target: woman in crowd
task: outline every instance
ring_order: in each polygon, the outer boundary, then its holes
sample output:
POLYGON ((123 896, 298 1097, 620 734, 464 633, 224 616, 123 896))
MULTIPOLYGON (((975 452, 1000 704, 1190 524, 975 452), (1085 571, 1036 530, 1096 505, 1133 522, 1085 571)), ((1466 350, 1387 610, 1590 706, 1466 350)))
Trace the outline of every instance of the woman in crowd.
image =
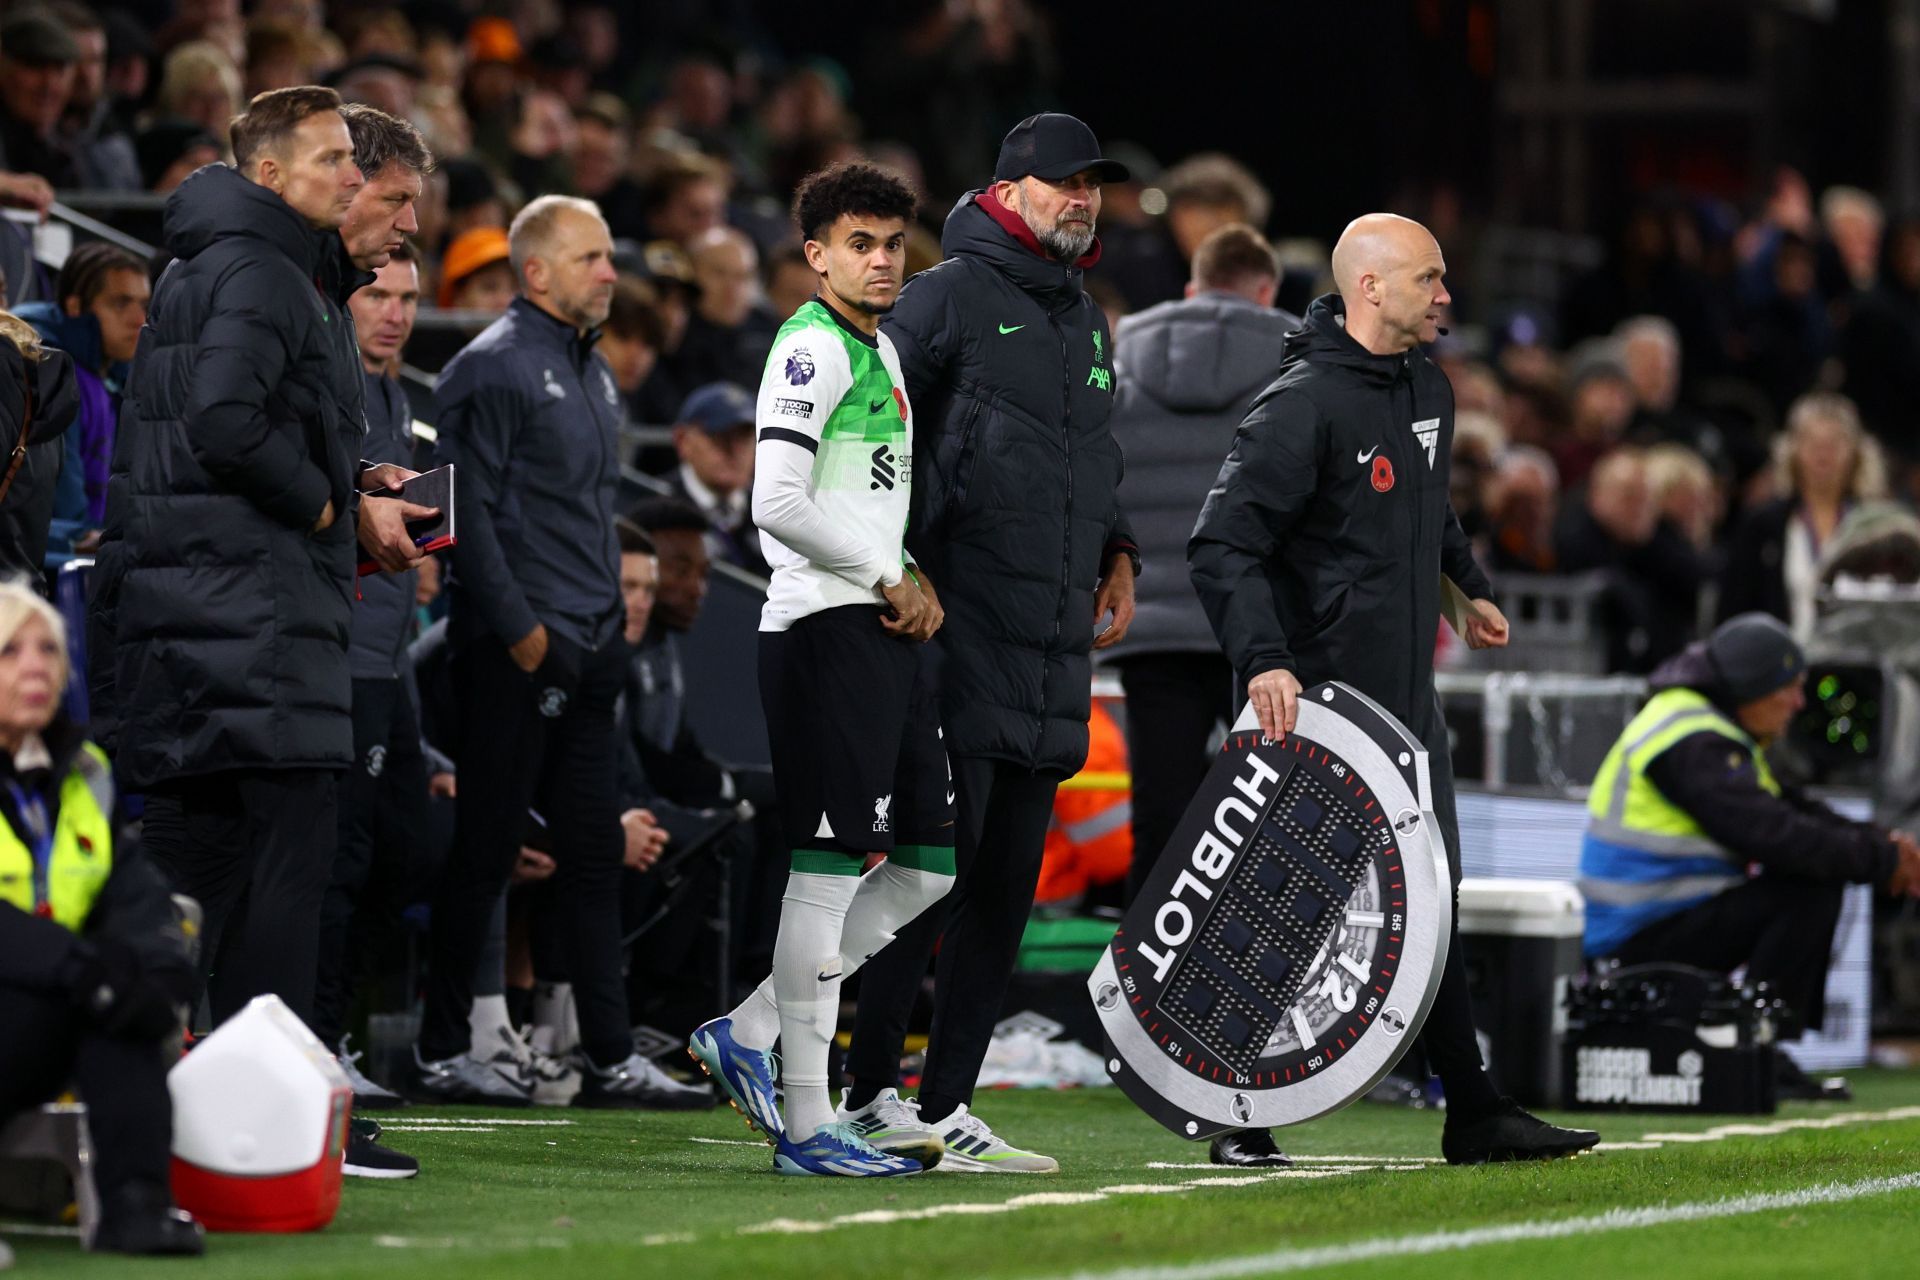
POLYGON ((1810 392, 1794 402, 1775 448, 1776 485, 1782 496, 1752 510, 1736 530, 1730 544, 1717 610, 1720 620, 1758 609, 1786 621, 1803 644, 1812 631, 1822 555, 1856 506, 1886 496, 1885 470, 1877 446, 1866 434, 1852 400, 1832 392, 1810 392))
POLYGON ((176 1032, 194 981, 177 912, 155 870, 115 840, 111 773, 105 757, 60 710, 68 672, 64 626, 54 609, 24 584, 0 583, 0 1027, 0 1124, 73 1086, 86 1104, 102 1215, 92 1248, 130 1254, 198 1254, 203 1250, 199 1226, 172 1206, 168 1183, 171 1116, 163 1043, 176 1032))

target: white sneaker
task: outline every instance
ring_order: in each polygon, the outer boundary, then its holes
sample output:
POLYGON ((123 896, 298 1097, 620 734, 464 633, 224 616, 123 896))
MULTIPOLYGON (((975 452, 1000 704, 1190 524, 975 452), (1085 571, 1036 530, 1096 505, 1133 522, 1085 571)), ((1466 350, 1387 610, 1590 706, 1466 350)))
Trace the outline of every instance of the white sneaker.
POLYGON ((944 1157, 945 1146, 939 1134, 922 1122, 916 1105, 900 1098, 896 1088, 883 1089, 866 1107, 850 1110, 847 1104, 849 1090, 841 1089, 835 1122, 846 1124, 860 1139, 884 1153, 914 1159, 927 1171, 934 1169, 944 1157))
POLYGON ((1051 1157, 1013 1147, 993 1133, 987 1124, 962 1103, 952 1114, 928 1126, 945 1142, 945 1158, 941 1167, 954 1171, 965 1172, 1049 1174, 1059 1172, 1058 1162, 1051 1157))
POLYGON ((510 1025, 502 1023, 495 1028, 497 1044, 493 1052, 480 1059, 504 1076, 515 1076, 528 1088, 530 1098, 535 1105, 552 1106, 568 1106, 581 1087, 581 1075, 568 1062, 556 1059, 530 1045, 525 1037, 510 1025))

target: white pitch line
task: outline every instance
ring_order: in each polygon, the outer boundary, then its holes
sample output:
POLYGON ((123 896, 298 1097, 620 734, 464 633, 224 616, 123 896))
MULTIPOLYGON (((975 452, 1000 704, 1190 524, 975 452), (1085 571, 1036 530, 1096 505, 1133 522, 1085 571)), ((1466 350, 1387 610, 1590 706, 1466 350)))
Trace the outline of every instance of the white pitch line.
POLYGON ((1832 1183, 1796 1191, 1756 1194, 1713 1201, 1614 1209, 1595 1215, 1554 1220, 1538 1220, 1465 1230, 1432 1232, 1302 1249, 1289 1249, 1189 1265, 1073 1272, 1069 1280, 1214 1280, 1341 1265, 1386 1257, 1423 1255, 1532 1240, 1555 1239, 1825 1205, 1920 1189, 1920 1172, 1848 1183, 1832 1183))
POLYGON ((689 1138, 689 1142, 712 1145, 729 1145, 755 1147, 764 1147, 768 1145, 763 1141, 731 1139, 721 1139, 695 1136, 689 1138))
MULTIPOLYGON (((422 1117, 420 1122, 438 1124, 461 1126, 565 1127, 573 1126, 578 1122, 568 1119, 552 1119, 490 1118, 422 1117)), ((400 1125, 414 1122, 406 1119, 397 1119, 391 1124, 400 1125)), ((382 1128, 389 1127, 386 1122, 382 1122, 382 1128)))
POLYGON ((376 1247, 396 1249, 458 1249, 479 1247, 507 1249, 533 1248, 552 1249, 567 1249, 573 1242, 560 1238, 497 1239, 480 1236, 444 1237, 416 1237, 392 1235, 376 1235, 371 1241, 376 1247))
POLYGON ((499 1131, 490 1126, 463 1125, 407 1124, 383 1123, 380 1128, 382 1133, 491 1133, 499 1131))

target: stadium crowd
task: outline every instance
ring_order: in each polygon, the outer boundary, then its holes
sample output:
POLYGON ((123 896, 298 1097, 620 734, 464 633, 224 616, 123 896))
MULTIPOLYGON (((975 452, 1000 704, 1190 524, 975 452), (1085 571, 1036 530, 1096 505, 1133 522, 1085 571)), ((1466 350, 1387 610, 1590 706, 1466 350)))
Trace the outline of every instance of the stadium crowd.
MULTIPOLYGON (((746 13, 682 6, 642 17, 639 6, 530 0, 505 4, 47 0, 0 17, 0 205, 44 216, 60 192, 180 194, 152 259, 106 241, 83 241, 56 272, 32 261, 30 216, 1 225, 4 302, 35 331, 5 330, 21 444, 0 511, 0 562, 41 582, 96 551, 94 616, 109 618, 91 695, 117 722, 118 781, 147 795, 147 851, 209 902, 216 1018, 263 990, 282 994, 339 1055, 362 1108, 400 1105, 392 1088, 444 1100, 676 1108, 713 1106, 714 1094, 662 1070, 628 1029, 644 1023, 678 1043, 769 968, 787 847, 769 771, 719 758, 693 730, 683 650, 717 563, 770 572, 754 523, 755 391, 781 328, 819 284, 786 210, 803 176, 860 160, 899 176, 921 199, 905 245, 907 279, 939 263, 947 211, 989 181, 1002 134, 1049 101, 1049 21, 1025 0, 904 6, 890 21, 884 80, 856 85, 842 63, 784 58, 746 13), (260 322, 299 336, 285 377, 308 401, 359 405, 372 429, 364 457, 257 488, 247 499, 276 518, 245 526, 198 604, 233 611, 210 641, 190 608, 126 567, 184 555, 223 497, 155 477, 240 477, 265 448, 236 426, 220 452, 127 440, 246 395, 262 340, 201 330, 190 269, 269 200, 265 187, 339 244, 316 252, 296 219, 253 250, 314 280, 358 350, 299 326, 285 298, 259 297, 260 322), (292 614, 295 649, 349 628, 324 600, 247 598, 249 574, 313 532, 335 559, 350 555, 349 504, 371 563, 351 624, 351 705, 332 706, 317 688, 247 688, 232 655, 292 614), (298 172, 278 189, 258 158, 333 109, 323 96, 276 122, 257 96, 315 84, 338 92, 355 172, 304 209, 298 172), (424 1024, 405 1080, 372 1080, 349 1034, 359 1012, 414 1004, 400 940, 432 901, 424 1024), (449 461, 460 469, 459 546, 430 556, 373 500, 391 474, 449 461), (124 654, 130 637, 198 663, 196 680, 262 705, 192 737, 124 654), (131 366, 197 358, 238 389, 224 399, 119 407, 131 366), (428 331, 459 336, 431 402, 440 448, 414 440, 403 362, 428 331), (298 871, 236 903, 231 872, 196 854, 241 830, 298 871), (523 455, 512 415, 545 397, 568 408, 540 421, 568 447, 523 455), (603 611, 580 547, 613 547, 622 609, 603 611), (264 958, 292 936, 310 942, 321 963, 292 977, 264 958), (646 496, 587 456, 613 439, 646 496), (177 256, 173 312, 149 314, 162 269, 177 256), (68 357, 70 384, 32 364, 35 344, 68 357), (239 808, 193 779, 247 777, 239 808), (317 777, 305 791, 288 781, 288 752, 317 777), (534 492, 551 502, 534 521, 514 503, 534 492)), ((1730 615, 1760 609, 1808 634, 1820 581, 1864 529, 1894 572, 1920 577, 1914 378, 1920 378, 1920 222, 1891 217, 1869 193, 1781 172, 1745 206, 1671 192, 1637 206, 1601 265, 1570 279, 1557 309, 1475 293, 1476 230, 1430 207, 1400 210, 1434 226, 1460 285, 1433 355, 1453 386, 1453 507, 1494 581, 1594 574, 1609 671, 1649 672, 1730 615)), ((1164 455, 1128 442, 1151 407, 1238 412, 1278 368, 1281 336, 1329 285, 1331 235, 1275 224, 1261 177, 1217 150, 1160 161, 1137 146, 1108 144, 1117 172, 1106 183, 1084 287, 1114 334, 1115 432, 1130 454, 1121 507, 1167 513, 1161 540, 1138 518, 1141 629, 1112 655, 1131 698, 1164 697, 1197 661, 1206 729, 1228 712, 1225 662, 1203 628, 1149 625, 1159 604, 1197 619, 1183 548, 1204 493, 1157 477, 1214 474, 1231 433, 1164 455), (1148 311, 1196 293, 1261 311, 1253 342, 1210 353, 1157 333, 1148 311)), ((101 1026, 150 1028, 156 1000, 139 960, 109 944, 67 974, 103 996, 101 1026)), ((393 1177, 412 1165, 357 1128, 349 1169, 393 1177)), ((1142 841, 1156 849, 1191 784, 1174 777, 1142 841)), ((188 1248, 177 1229, 111 1236, 133 1251, 188 1248)), ((20 605, 16 629, 57 621, 20 605)))

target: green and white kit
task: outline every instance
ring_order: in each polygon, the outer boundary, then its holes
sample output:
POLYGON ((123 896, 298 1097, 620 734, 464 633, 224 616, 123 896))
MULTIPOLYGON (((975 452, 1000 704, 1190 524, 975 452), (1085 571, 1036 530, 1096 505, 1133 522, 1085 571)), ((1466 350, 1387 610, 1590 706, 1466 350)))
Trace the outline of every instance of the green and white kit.
POLYGON ((772 574, 760 630, 783 631, 799 618, 841 605, 885 603, 877 586, 898 584, 907 558, 903 545, 911 488, 910 408, 896 352, 885 333, 867 337, 817 299, 804 304, 779 330, 759 390, 753 513, 772 574))

